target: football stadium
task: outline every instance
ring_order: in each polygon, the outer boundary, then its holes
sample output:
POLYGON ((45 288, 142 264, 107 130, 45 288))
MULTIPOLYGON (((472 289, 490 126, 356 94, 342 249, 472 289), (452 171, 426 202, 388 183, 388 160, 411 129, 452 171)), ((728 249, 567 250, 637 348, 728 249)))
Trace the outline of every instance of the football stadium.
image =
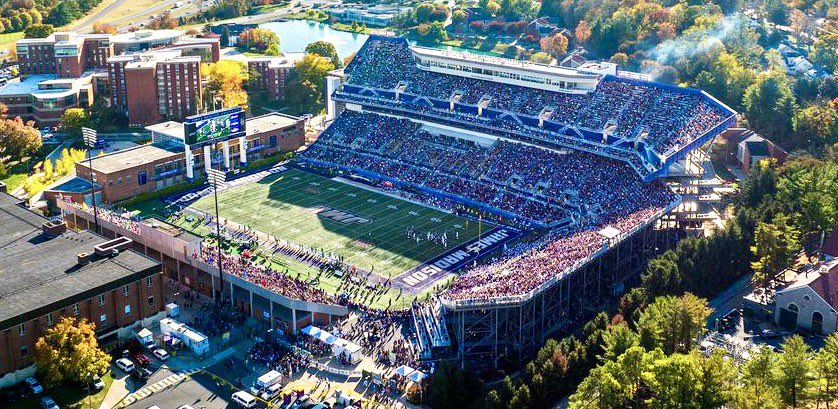
MULTIPOLYGON (((218 190, 218 207, 229 254, 224 256, 225 272, 293 300, 387 310, 411 309, 415 343, 424 358, 446 353, 474 366, 513 367, 532 355, 548 336, 571 329, 630 287, 649 257, 666 249, 670 238, 658 222, 682 201, 667 185, 671 172, 694 151, 733 124, 735 112, 705 92, 641 79, 608 63, 591 63, 574 69, 411 46, 405 39, 372 35, 347 67, 327 77, 327 119, 332 121, 318 139, 289 162, 256 173, 231 177, 218 190), (344 293, 346 279, 382 292, 373 298, 344 293), (254 257, 228 245, 245 239, 254 257)), ((155 212, 200 236, 211 236, 217 227, 212 187, 165 199, 155 212)), ((196 257, 214 265, 214 247, 210 241, 196 257)))

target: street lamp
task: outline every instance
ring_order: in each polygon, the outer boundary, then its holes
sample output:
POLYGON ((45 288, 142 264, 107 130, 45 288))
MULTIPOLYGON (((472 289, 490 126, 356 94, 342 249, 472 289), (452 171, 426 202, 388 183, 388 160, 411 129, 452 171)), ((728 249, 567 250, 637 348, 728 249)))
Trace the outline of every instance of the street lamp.
POLYGON ((91 192, 94 214, 94 218, 95 230, 98 235, 99 232, 98 215, 95 184, 96 182, 94 176, 92 165, 93 151, 98 140, 97 131, 91 128, 83 127, 82 129, 82 133, 85 145, 89 147, 88 155, 88 162, 90 173, 91 192))
POLYGON ((221 297, 219 298, 223 299, 224 286, 223 284, 222 259, 222 252, 221 247, 222 243, 218 199, 217 192, 218 194, 218 186, 226 181, 226 173, 221 170, 213 169, 207 169, 207 177, 210 184, 212 184, 214 193, 217 232, 217 259, 219 275, 219 281, 221 297))

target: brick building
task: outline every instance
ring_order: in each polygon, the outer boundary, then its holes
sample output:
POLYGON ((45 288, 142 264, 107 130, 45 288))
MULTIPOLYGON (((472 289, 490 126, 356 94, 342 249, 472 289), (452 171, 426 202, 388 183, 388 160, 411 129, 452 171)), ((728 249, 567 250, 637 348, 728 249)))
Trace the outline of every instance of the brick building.
MULTIPOLYGON (((101 193, 101 202, 114 203, 143 193, 152 192, 187 181, 183 128, 181 123, 171 121, 147 127, 152 134, 153 143, 100 156, 93 160, 93 174, 101 193)), ((248 162, 260 160, 281 152, 293 151, 304 145, 304 121, 300 118, 273 113, 247 119, 246 132, 246 157, 248 162)), ((76 164, 77 177, 44 192, 44 197, 52 207, 60 196, 69 197, 72 201, 91 203, 90 168, 87 162, 80 162, 76 164)), ((225 167, 230 170, 242 167, 239 138, 233 138, 228 141, 216 143, 211 150, 210 165, 214 168, 225 167), (229 154, 225 157, 224 143, 229 154)), ((203 148, 194 148, 191 153, 195 158, 193 170, 195 178, 201 178, 207 166, 203 148)))
POLYGON ((143 30, 135 32, 115 35, 60 32, 41 39, 21 39, 16 45, 20 65, 21 85, 10 84, 0 89, 0 102, 13 107, 11 114, 36 121, 41 125, 55 125, 64 109, 92 104, 94 96, 105 96, 112 106, 129 117, 130 124, 147 125, 166 119, 181 119, 196 112, 201 95, 200 62, 216 62, 220 57, 219 38, 199 38, 187 37, 179 30, 143 30), (54 92, 48 95, 42 91, 55 89, 57 85, 42 81, 69 80, 59 88, 67 89, 69 83, 85 82, 90 92, 83 96, 76 84, 71 87, 76 91, 74 97, 66 90, 59 95, 54 92), (129 74, 126 69, 137 70, 129 74))
POLYGON ((155 316, 164 310, 164 297, 160 262, 129 249, 133 244, 131 240, 124 240, 117 243, 88 231, 78 233, 68 230, 64 222, 53 222, 20 206, 17 198, 2 192, 4 187, 0 182, 0 225, 4 226, 0 233, 0 388, 23 380, 34 372, 32 357, 36 341, 48 327, 64 316, 85 318, 96 325, 97 336, 103 337, 131 326, 138 321, 155 316))
POLYGON ((129 122, 133 126, 140 126, 152 124, 165 120, 179 120, 196 113, 202 94, 200 66, 201 58, 196 56, 182 56, 180 51, 170 50, 149 55, 138 56, 132 61, 125 61, 124 57, 112 58, 108 63, 113 68, 111 102, 116 107, 124 106, 129 122))
POLYGON ((284 92, 291 70, 294 66, 294 61, 285 57, 258 57, 248 60, 248 70, 257 74, 257 78, 255 82, 256 88, 267 93, 270 99, 277 100, 284 98, 284 92))

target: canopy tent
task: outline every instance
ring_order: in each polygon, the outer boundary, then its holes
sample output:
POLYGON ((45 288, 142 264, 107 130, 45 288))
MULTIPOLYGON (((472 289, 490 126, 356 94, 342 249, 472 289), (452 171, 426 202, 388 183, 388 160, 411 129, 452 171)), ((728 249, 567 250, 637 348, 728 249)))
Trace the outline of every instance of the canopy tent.
POLYGON ((422 380, 428 376, 423 372, 418 370, 417 370, 408 375, 407 377, 413 381, 419 383, 421 383, 422 380))
POLYGON ((317 334, 321 332, 322 330, 316 326, 308 325, 301 330, 302 333, 313 337, 317 337, 317 334))
POLYGON ((321 331, 314 337, 320 340, 322 342, 328 345, 332 345, 334 342, 338 340, 338 338, 331 334, 325 331, 321 331))
POLYGON ((347 357, 350 363, 354 364, 360 362, 362 358, 361 350, 361 346, 351 342, 348 342, 344 349, 344 353, 347 357))
POLYGON ((406 376, 414 372, 415 371, 413 368, 406 365, 402 365, 396 369, 395 373, 402 376, 406 376))
POLYGON ((346 339, 338 338, 332 345, 332 353, 335 357, 336 356, 343 352, 347 344, 349 344, 349 341, 344 340, 346 339))

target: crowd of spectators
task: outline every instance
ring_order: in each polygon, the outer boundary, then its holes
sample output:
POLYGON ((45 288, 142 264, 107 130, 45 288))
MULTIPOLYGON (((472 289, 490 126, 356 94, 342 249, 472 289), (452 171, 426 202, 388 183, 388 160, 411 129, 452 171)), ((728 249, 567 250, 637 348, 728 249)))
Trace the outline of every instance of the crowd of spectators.
MULTIPOLYGON (((347 83, 365 88, 392 91, 398 88, 401 93, 421 96, 440 101, 454 101, 472 106, 480 105, 487 108, 536 118, 549 112, 547 120, 599 132, 611 124, 615 126, 614 135, 626 138, 638 138, 660 154, 689 143, 723 120, 727 113, 710 104, 704 96, 700 94, 629 82, 610 77, 602 80, 594 92, 579 94, 562 93, 429 71, 419 68, 407 43, 372 38, 344 71, 348 76, 347 83)), ((509 115, 492 120, 494 126, 520 128, 521 124, 509 115)), ((441 114, 449 111, 447 102, 440 107, 423 106, 441 114)))
POLYGON ((410 120, 373 114, 345 111, 305 153, 304 157, 346 168, 371 172, 383 178, 443 192, 548 225, 570 218, 592 224, 607 218, 609 214, 633 207, 656 185, 643 184, 630 168, 620 162, 573 150, 556 151, 523 144, 499 140, 487 146, 453 136, 432 134, 410 120))
POLYGON ((310 356, 297 349, 277 342, 261 341, 254 344, 248 352, 246 364, 253 363, 259 363, 264 365, 268 368, 280 372, 289 378, 299 371, 306 369, 310 362, 310 356))
MULTIPOLYGON (((230 274, 292 299, 314 302, 336 304, 334 297, 313 285, 304 281, 293 278, 288 275, 273 269, 265 265, 256 263, 245 257, 239 255, 222 252, 221 259, 222 269, 225 274, 230 274)), ((216 246, 207 242, 203 242, 200 253, 193 254, 193 258, 199 258, 203 261, 213 266, 217 265, 218 250, 216 246)))

